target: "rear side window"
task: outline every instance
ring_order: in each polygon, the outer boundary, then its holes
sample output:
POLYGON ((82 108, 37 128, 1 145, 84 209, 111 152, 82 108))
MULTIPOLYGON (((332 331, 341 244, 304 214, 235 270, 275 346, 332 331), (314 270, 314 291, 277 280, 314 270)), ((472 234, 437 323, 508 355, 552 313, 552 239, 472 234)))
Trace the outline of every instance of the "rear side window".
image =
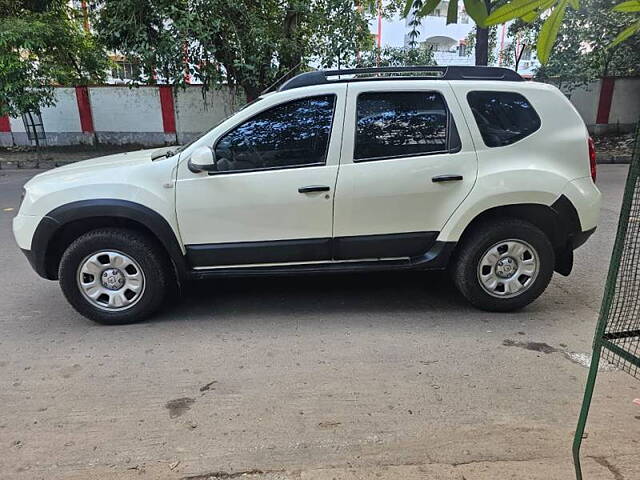
POLYGON ((442 95, 434 92, 372 92, 359 94, 357 101, 357 117, 354 160, 359 161, 396 157, 419 155, 447 151, 447 124, 448 112, 442 95))
POLYGON ((498 147, 512 144, 528 136, 540 128, 541 122, 539 117, 532 105, 521 94, 509 92, 483 91, 468 92, 467 98, 475 119, 485 143, 488 147, 498 147))

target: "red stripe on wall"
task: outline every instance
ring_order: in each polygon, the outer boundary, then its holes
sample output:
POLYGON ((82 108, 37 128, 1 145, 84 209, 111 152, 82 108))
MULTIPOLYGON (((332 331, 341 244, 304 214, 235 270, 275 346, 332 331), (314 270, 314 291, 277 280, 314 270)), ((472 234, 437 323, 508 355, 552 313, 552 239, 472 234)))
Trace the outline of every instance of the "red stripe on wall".
POLYGON ((88 87, 84 86, 75 86, 76 96, 82 132, 85 133, 93 133, 94 130, 91 107, 90 105, 88 87))
POLYGON ((602 78, 596 121, 597 124, 607 124, 609 121, 609 117, 610 113, 615 82, 615 79, 610 77, 602 78))
POLYGON ((159 86, 159 88, 163 126, 163 128, 165 133, 176 133, 176 128, 174 103, 172 87, 168 85, 159 86))
POLYGON ((6 114, 5 116, 0 116, 0 132, 11 132, 11 128, 9 118, 6 114))

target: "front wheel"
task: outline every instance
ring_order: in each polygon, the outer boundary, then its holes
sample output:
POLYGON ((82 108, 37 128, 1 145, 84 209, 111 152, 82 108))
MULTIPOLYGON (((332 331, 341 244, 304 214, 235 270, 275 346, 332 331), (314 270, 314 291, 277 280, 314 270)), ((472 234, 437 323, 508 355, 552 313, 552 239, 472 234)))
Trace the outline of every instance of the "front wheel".
POLYGON ((161 305, 167 291, 167 269, 163 253, 153 240, 135 231, 124 229, 101 229, 89 232, 76 239, 67 249, 61 259, 59 270, 59 279, 62 290, 69 303, 82 315, 99 323, 108 324, 123 324, 142 320, 156 311, 161 305))
POLYGON ((524 307, 541 295, 551 280, 555 262, 554 250, 547 236, 537 227, 527 222, 516 219, 504 219, 488 222, 477 227, 465 236, 454 261, 452 272, 455 284, 468 301, 479 308, 490 311, 510 311, 524 307))

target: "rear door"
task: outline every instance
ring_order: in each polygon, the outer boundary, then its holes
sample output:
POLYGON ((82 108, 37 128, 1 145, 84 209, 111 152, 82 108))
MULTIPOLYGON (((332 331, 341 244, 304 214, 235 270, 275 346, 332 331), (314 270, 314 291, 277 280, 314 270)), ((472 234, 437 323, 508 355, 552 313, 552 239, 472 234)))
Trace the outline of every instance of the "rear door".
POLYGON ((472 189, 477 175, 477 159, 469 131, 452 89, 446 81, 404 81, 350 83, 348 92, 340 167, 335 196, 334 223, 334 259, 413 257, 425 253, 430 248, 446 221, 472 189))

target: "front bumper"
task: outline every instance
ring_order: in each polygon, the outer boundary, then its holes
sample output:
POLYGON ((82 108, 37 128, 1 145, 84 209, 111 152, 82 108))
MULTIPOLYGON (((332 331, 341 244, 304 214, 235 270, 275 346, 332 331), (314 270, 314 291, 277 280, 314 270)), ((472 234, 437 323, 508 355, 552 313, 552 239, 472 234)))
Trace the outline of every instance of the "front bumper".
POLYGON ((21 249, 22 252, 26 257, 28 261, 31 266, 39 275, 44 276, 39 272, 37 272, 37 268, 34 256, 30 250, 25 249, 21 249))
POLYGON ((18 245, 27 258, 31 266, 36 272, 40 276, 46 279, 55 279, 55 273, 47 272, 46 257, 48 242, 53 232, 59 226, 58 222, 47 216, 41 217, 22 215, 17 215, 13 220, 13 230, 14 236, 18 245))

